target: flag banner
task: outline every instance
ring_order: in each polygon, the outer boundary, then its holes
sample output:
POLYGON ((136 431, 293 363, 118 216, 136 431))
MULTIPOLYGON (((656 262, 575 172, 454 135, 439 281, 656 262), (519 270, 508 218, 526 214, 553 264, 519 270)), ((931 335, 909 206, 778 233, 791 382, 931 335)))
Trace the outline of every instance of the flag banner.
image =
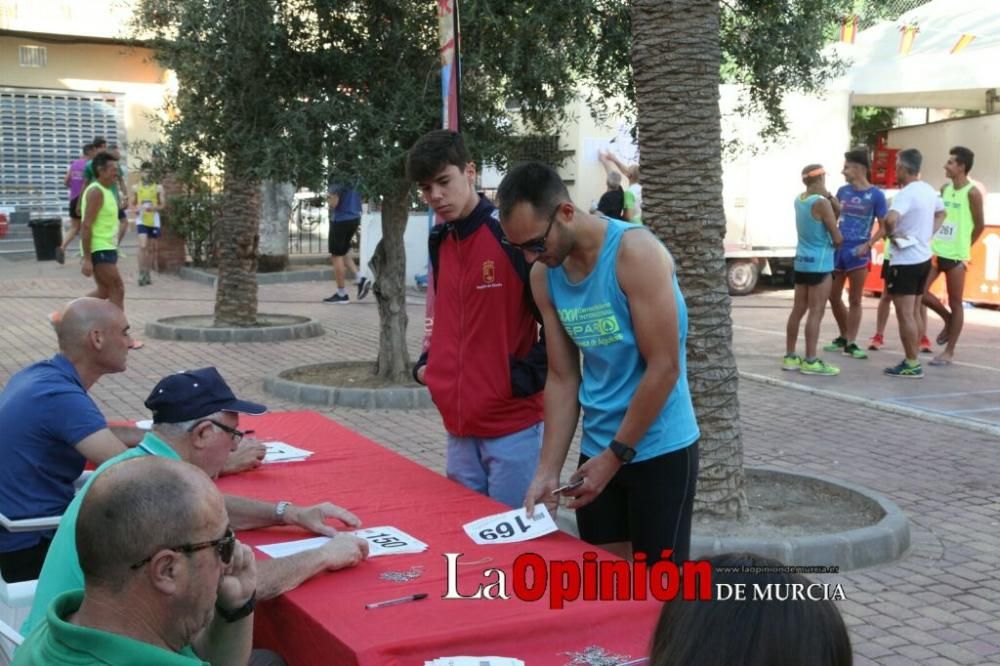
POLYGON ((958 41, 953 47, 950 52, 950 54, 955 54, 960 52, 967 46, 975 39, 975 35, 967 34, 963 34, 958 41))
POLYGON ((843 19, 840 32, 840 41, 844 43, 854 44, 857 36, 859 20, 857 16, 848 16, 843 19))
POLYGON ((913 46, 916 36, 919 31, 919 27, 912 25, 909 25, 900 27, 901 37, 898 53, 904 56, 909 54, 913 46))

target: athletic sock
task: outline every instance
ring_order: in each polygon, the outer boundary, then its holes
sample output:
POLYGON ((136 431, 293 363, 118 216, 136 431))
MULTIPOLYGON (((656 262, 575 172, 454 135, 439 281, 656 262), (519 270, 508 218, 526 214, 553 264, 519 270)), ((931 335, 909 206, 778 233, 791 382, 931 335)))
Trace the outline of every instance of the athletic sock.
POLYGON ((337 291, 337 295, 342 296, 346 296, 347 294, 346 288, 338 288, 337 291))

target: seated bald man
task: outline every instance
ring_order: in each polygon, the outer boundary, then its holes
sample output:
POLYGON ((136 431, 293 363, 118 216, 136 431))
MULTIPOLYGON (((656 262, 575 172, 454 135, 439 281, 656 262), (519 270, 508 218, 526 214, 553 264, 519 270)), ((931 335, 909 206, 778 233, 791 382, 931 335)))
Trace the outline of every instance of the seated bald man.
MULTIPOLYGON (((129 325, 122 310, 108 301, 95 298, 81 298, 71 302, 61 315, 57 329, 59 352, 50 359, 28 366, 11 377, 0 397, 0 512, 13 520, 61 515, 74 496, 74 481, 82 474, 87 460, 97 466, 141 440, 142 432, 134 428, 111 428, 88 392, 103 375, 124 372, 130 341, 129 325)), ((0 527, 0 573, 8 583, 37 579, 54 530, 11 533, 0 527)))
POLYGON ((177 461, 141 457, 118 463, 96 478, 80 506, 75 531, 86 588, 64 592, 54 599, 45 617, 17 651, 13 662, 19 666, 46 666, 50 664, 148 664, 188 666, 207 664, 282 664, 282 660, 271 652, 250 660, 257 584, 256 564, 251 549, 235 540, 222 496, 205 474, 191 465, 177 461))
MULTIPOLYGON (((168 375, 159 382, 145 402, 153 414, 154 427, 136 447, 113 458, 100 467, 67 509, 53 540, 40 575, 31 612, 20 632, 25 635, 41 620, 50 602, 61 593, 83 586, 83 574, 79 564, 75 525, 80 505, 94 479, 122 460, 144 456, 181 460, 193 464, 214 479, 218 476, 229 454, 237 445, 243 433, 238 430, 240 414, 263 414, 267 409, 262 405, 237 399, 217 370, 210 367, 168 375)), ((227 495, 225 502, 233 530, 243 530, 278 525, 295 525, 314 533, 334 537, 321 547, 284 558, 264 559, 258 563, 258 598, 267 599, 280 595, 320 572, 354 566, 366 558, 368 553, 368 542, 352 535, 340 533, 325 521, 335 519, 351 527, 359 527, 360 521, 353 513, 328 502, 302 508, 286 501, 274 503, 227 495)))

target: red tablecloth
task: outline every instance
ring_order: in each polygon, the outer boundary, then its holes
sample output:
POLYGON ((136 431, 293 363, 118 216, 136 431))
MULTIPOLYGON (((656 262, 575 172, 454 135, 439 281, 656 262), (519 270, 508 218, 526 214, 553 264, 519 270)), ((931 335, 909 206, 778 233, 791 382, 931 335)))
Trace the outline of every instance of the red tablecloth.
MULTIPOLYGON (((613 654, 645 656, 661 604, 655 601, 569 601, 562 610, 549 610, 548 596, 537 602, 510 600, 446 600, 447 568, 443 553, 464 553, 460 562, 481 562, 459 567, 459 592, 468 595, 484 582, 483 569, 504 569, 510 588, 512 561, 523 552, 538 553, 546 559, 582 561, 582 552, 596 549, 561 532, 519 544, 478 546, 462 531, 463 524, 506 508, 404 458, 314 412, 293 412, 241 418, 241 427, 255 428, 257 439, 282 441, 316 452, 307 462, 270 464, 251 472, 219 480, 224 492, 273 501, 287 499, 303 505, 327 500, 356 512, 366 526, 393 525, 430 545, 424 553, 373 558, 352 569, 322 574, 282 597, 258 604, 254 644, 279 651, 292 666, 321 665, 418 665, 434 657, 462 655, 494 655, 520 658, 531 666, 567 664, 571 658, 565 654, 597 646, 613 654), (367 611, 364 604, 422 592, 429 593, 429 599, 367 611), (381 572, 403 571, 417 564, 425 568, 418 579, 400 584, 380 579, 381 572)), ((243 542, 254 545, 307 537, 303 532, 283 527, 240 533, 243 542)), ((612 557, 600 550, 602 559, 612 557)))

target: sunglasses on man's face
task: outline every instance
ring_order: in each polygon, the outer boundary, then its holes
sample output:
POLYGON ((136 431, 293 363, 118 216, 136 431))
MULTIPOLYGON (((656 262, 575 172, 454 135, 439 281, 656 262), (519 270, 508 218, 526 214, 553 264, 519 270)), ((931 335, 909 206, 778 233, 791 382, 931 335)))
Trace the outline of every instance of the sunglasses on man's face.
POLYGON ((188 431, 190 432, 197 428, 201 423, 207 422, 212 424, 221 430, 227 433, 232 437, 234 444, 238 445, 245 436, 254 433, 254 430, 242 431, 212 419, 202 419, 191 426, 188 431))
MULTIPOLYGON (((228 565, 231 561, 235 550, 236 538, 232 529, 228 526, 225 533, 221 538, 209 541, 195 543, 169 547, 158 549, 157 552, 164 549, 187 554, 191 554, 203 549, 212 548, 216 549, 222 563, 228 565)), ((140 568, 152 560, 156 553, 130 566, 132 570, 140 568)))
POLYGON ((544 234, 534 239, 521 243, 512 243, 505 235, 501 239, 502 244, 512 248, 517 249, 523 252, 529 252, 535 254, 543 254, 546 250, 546 240, 556 219, 556 216, 562 204, 560 203, 553 211, 549 217, 549 221, 544 234))

